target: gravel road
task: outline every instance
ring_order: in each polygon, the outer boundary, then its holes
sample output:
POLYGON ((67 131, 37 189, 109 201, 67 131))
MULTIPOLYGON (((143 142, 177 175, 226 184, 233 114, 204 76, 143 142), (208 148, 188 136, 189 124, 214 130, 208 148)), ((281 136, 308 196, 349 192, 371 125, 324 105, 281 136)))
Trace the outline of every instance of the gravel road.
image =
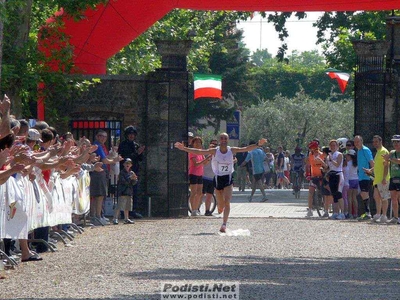
POLYGON ((400 226, 379 225, 367 222, 295 219, 259 218, 232 218, 227 226, 232 230, 249 229, 251 236, 221 236, 218 232, 221 219, 201 217, 189 219, 158 219, 138 220, 136 224, 88 228, 74 239, 70 248, 58 243, 58 252, 43 254, 43 261, 23 263, 14 270, 7 271, 7 278, 0 281, 0 299, 160 299, 161 283, 187 282, 192 283, 239 282, 239 299, 400 299, 400 226))

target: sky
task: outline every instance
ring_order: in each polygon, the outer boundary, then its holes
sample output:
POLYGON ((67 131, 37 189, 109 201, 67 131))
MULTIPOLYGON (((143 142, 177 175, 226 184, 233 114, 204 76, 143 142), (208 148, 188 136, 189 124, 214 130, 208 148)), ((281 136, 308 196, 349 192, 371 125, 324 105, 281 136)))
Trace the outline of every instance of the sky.
MULTIPOLYGON (((256 13, 253 18, 253 19, 238 23, 237 27, 244 30, 244 37, 243 41, 248 49, 252 52, 256 51, 258 49, 267 49, 273 56, 277 54, 278 47, 282 44, 278 37, 278 33, 276 32, 272 23, 268 23, 266 19, 261 19, 260 15, 256 13)), ((317 28, 312 27, 312 25, 322 13, 320 12, 307 12, 307 19, 299 20, 293 16, 285 22, 290 36, 287 38, 288 50, 288 55, 294 50, 298 50, 299 52, 315 50, 319 50, 321 53, 321 48, 316 45, 317 36, 317 28)))

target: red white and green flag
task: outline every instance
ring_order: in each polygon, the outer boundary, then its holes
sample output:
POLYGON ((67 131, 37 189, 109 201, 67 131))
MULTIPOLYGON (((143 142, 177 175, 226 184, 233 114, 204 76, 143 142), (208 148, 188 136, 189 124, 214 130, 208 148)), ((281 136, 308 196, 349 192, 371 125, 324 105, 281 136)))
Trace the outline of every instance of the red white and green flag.
POLYGON ((215 98, 222 99, 222 76, 218 75, 206 74, 194 74, 194 99, 203 98, 215 98))
POLYGON ((326 70, 326 74, 329 75, 330 78, 335 79, 336 79, 342 92, 343 93, 344 93, 349 79, 350 78, 350 74, 348 73, 337 70, 337 69, 330 68, 326 70))

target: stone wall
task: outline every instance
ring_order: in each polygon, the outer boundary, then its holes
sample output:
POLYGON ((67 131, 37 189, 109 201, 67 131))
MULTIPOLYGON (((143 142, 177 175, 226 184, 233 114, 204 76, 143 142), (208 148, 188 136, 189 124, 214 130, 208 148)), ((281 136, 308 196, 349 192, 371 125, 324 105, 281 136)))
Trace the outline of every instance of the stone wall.
MULTIPOLYGON (((160 41, 156 43, 162 58, 162 68, 145 76, 92 76, 101 79, 101 83, 91 87, 86 93, 75 99, 70 106, 65 105, 65 112, 72 120, 117 120, 122 121, 121 130, 128 125, 135 125, 138 130, 137 142, 146 146, 145 158, 141 165, 139 181, 139 211, 146 215, 150 212, 152 216, 167 217, 182 217, 188 215, 187 154, 174 148, 174 142, 187 139, 188 126, 187 122, 188 108, 188 73, 186 69, 186 57, 190 49, 191 41, 170 42, 160 41)), ((86 78, 91 79, 91 75, 86 78)))

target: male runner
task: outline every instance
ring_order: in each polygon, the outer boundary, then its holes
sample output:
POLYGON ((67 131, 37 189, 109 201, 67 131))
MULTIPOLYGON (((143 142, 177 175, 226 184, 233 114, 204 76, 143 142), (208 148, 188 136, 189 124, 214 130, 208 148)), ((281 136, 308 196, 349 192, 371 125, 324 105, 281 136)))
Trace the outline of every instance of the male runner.
POLYGON ((207 149, 197 149, 185 147, 182 143, 176 142, 175 147, 188 153, 199 154, 209 154, 213 155, 212 162, 213 169, 215 174, 214 183, 216 190, 218 213, 223 213, 223 223, 220 229, 220 232, 226 232, 226 226, 230 211, 230 202, 232 195, 233 185, 232 174, 234 170, 234 153, 247 152, 253 150, 267 142, 267 140, 263 138, 259 140, 257 144, 253 144, 245 147, 232 147, 228 146, 229 137, 227 133, 221 133, 219 137, 220 143, 219 147, 207 149))

